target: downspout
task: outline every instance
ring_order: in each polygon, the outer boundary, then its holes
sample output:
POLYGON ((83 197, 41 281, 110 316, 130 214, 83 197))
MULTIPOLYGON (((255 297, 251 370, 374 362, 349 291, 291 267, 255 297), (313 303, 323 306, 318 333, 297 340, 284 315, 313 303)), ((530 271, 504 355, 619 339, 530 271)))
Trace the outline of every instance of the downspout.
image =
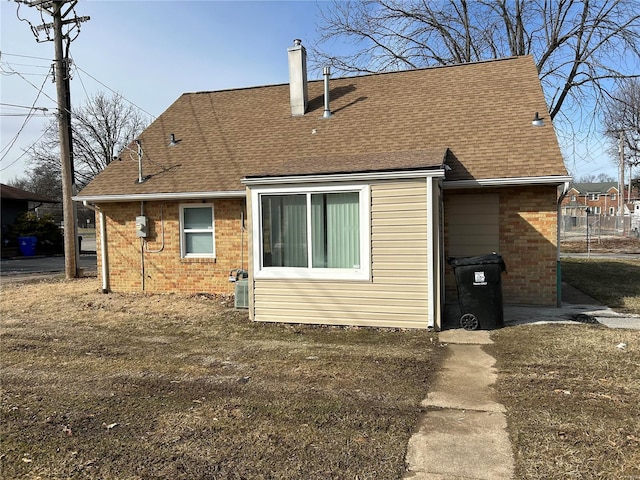
POLYGON ((439 237, 438 241, 439 255, 439 297, 438 297, 440 312, 440 330, 442 330, 443 319, 446 301, 445 274, 445 268, 446 264, 445 255, 445 239, 444 235, 445 227, 444 204, 444 195, 443 180, 442 178, 438 180, 438 233, 439 237))
POLYGON ((560 256, 561 234, 561 230, 560 226, 562 217, 561 213, 562 209, 562 202, 568 193, 570 184, 569 182, 564 182, 563 190, 557 201, 557 251, 556 288, 557 294, 556 305, 559 309, 562 305, 562 286, 561 263, 560 256))
POLYGON ((101 290, 103 294, 109 293, 108 284, 108 265, 107 252, 106 229, 106 218, 103 211, 97 205, 90 205, 87 201, 83 201, 83 205, 88 208, 99 214, 100 226, 100 240, 101 246, 100 250, 101 258, 101 266, 102 288, 101 290))
POLYGON ((242 210, 241 213, 241 270, 244 270, 244 239, 245 225, 245 221, 244 210, 242 210))
MULTIPOLYGON (((145 289, 145 273, 144 250, 144 239, 142 236, 140 239, 140 252, 141 258, 140 256, 141 264, 141 288, 144 293, 145 289)), ((140 215, 144 217, 144 201, 140 201, 140 215)))
POLYGON ((435 280, 436 276, 434 270, 435 265, 434 244, 434 227, 435 223, 434 218, 433 185, 433 177, 426 177, 427 197, 427 252, 428 300, 428 318, 427 329, 432 331, 435 327, 436 305, 436 299, 435 280))

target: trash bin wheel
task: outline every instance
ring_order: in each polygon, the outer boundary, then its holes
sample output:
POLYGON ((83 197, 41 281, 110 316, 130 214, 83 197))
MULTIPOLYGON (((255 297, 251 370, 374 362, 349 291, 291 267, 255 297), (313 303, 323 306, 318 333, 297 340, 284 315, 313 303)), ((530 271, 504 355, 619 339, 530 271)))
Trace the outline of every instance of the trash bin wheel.
POLYGON ((468 330, 476 330, 479 326, 479 322, 476 316, 470 313, 462 315, 460 319, 460 324, 463 329, 468 330))

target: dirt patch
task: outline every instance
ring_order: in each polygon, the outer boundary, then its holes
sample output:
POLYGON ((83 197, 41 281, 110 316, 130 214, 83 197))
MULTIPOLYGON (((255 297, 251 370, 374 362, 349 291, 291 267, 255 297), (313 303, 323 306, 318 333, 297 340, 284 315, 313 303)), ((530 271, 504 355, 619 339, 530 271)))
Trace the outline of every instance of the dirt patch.
POLYGON ((223 307, 224 300, 205 296, 100 294, 96 279, 3 286, 1 294, 2 319, 0 325, 2 441, 1 469, 5 478, 195 479, 356 478, 365 479, 398 478, 403 474, 406 445, 421 412, 420 405, 440 364, 443 349, 437 347, 436 335, 421 331, 264 324, 251 323, 245 313, 223 307))
POLYGON ((565 253, 585 253, 589 250, 590 252, 595 254, 599 253, 604 254, 612 253, 625 254, 640 254, 640 238, 633 237, 615 238, 605 238, 599 239, 595 236, 588 244, 586 238, 576 241, 561 241, 561 251, 565 253))

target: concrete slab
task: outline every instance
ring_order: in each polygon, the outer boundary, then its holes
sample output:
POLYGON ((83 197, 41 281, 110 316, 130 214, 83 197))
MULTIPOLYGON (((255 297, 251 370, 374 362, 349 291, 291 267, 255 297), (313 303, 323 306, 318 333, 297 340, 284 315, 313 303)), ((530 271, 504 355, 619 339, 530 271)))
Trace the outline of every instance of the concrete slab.
POLYGON ((600 305, 586 304, 563 304, 562 308, 551 307, 529 306, 504 306, 505 325, 510 326, 526 324, 553 323, 575 323, 577 318, 584 316, 591 317, 599 323, 610 328, 623 328, 640 330, 640 315, 621 313, 616 312, 608 307, 600 305))
POLYGON ((493 342, 490 337, 490 331, 480 330, 470 331, 459 328, 457 329, 453 329, 441 331, 438 336, 441 344, 472 344, 479 345, 492 344, 493 342))
POLYGON ((514 468, 510 442, 506 430, 506 421, 504 415, 491 412, 468 411, 446 409, 427 412, 421 423, 419 431, 411 438, 407 455, 407 462, 411 467, 404 479, 484 479, 488 480, 507 479, 512 477, 514 468))
POLYGON ((425 407, 436 407, 495 412, 505 412, 504 406, 497 402, 491 385, 497 381, 497 373, 494 367, 495 359, 483 351, 481 345, 459 345, 453 344, 448 346, 452 354, 447 359, 437 379, 433 388, 428 394, 426 399, 420 404, 425 407))
POLYGON ((514 464, 511 447, 506 428, 505 407, 496 400, 492 386, 497 379, 494 358, 482 350, 482 345, 492 343, 488 331, 467 331, 459 329, 444 331, 439 334, 450 354, 437 377, 433 388, 420 404, 429 410, 421 418, 418 430, 410 439, 406 456, 407 474, 402 478, 416 480, 462 479, 505 480, 513 477, 514 464))

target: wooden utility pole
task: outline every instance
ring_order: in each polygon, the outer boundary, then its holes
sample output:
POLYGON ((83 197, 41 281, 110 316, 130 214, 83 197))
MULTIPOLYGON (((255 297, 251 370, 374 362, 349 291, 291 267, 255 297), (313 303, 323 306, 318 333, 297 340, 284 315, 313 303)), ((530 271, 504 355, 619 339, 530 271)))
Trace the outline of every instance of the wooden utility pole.
POLYGON ((65 261, 65 275, 67 279, 76 278, 78 274, 78 254, 76 245, 77 237, 77 224, 72 199, 73 193, 73 179, 71 161, 71 157, 70 112, 66 109, 70 102, 67 98, 66 79, 68 75, 67 62, 64 57, 62 31, 62 20, 61 9, 64 3, 55 1, 52 7, 55 53, 55 72, 58 109, 58 123, 62 180, 63 200, 64 239, 65 261))
POLYGON ((77 221, 76 209, 71 196, 76 194, 72 153, 71 108, 69 81, 70 77, 69 60, 64 51, 63 40, 71 41, 70 36, 63 34, 63 25, 70 24, 77 26, 83 21, 89 20, 89 17, 75 17, 68 20, 63 19, 72 11, 78 0, 36 0, 30 1, 22 0, 22 2, 32 7, 36 7, 41 11, 52 15, 53 23, 31 28, 34 33, 42 30, 47 31, 47 40, 51 40, 48 34, 49 28, 53 28, 53 39, 55 50, 55 75, 58 110, 58 123, 62 184, 64 235, 65 275, 67 279, 78 278, 78 267, 79 249, 77 239, 77 221), (63 12, 65 6, 69 7, 63 12))

